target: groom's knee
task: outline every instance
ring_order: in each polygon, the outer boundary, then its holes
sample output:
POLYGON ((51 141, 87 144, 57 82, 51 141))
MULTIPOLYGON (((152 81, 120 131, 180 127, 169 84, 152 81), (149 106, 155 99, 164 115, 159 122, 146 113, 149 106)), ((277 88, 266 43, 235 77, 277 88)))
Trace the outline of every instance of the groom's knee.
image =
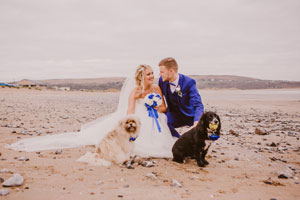
POLYGON ((167 123, 169 127, 174 127, 173 123, 168 121, 167 123))
POLYGON ((167 124, 168 124, 169 127, 178 128, 179 126, 181 124, 173 120, 168 120, 167 124))

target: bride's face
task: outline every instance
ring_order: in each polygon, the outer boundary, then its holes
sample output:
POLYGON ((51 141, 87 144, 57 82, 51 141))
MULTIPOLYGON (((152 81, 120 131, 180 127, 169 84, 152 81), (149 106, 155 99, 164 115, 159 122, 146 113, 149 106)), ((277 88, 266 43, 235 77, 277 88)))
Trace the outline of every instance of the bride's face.
POLYGON ((151 68, 146 68, 144 72, 144 84, 153 84, 154 80, 154 76, 153 71, 151 68))

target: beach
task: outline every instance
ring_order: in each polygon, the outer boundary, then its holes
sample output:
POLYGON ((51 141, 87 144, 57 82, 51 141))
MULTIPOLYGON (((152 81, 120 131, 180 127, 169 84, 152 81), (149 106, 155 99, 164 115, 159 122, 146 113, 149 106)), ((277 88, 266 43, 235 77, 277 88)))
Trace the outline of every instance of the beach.
MULTIPOLYGON (((178 164, 169 159, 152 159, 156 164, 152 167, 145 167, 141 165, 135 165, 133 169, 114 165, 110 167, 91 166, 75 161, 88 151, 94 151, 94 147, 90 146, 68 149, 63 149, 59 154, 55 150, 36 152, 20 152, 5 148, 5 144, 10 144, 25 138, 79 131, 81 126, 85 124, 115 111, 118 104, 119 92, 37 90, 33 89, 0 88, 0 170, 5 169, 0 174, 0 178, 6 180, 16 173, 20 174, 24 180, 21 186, 0 188, 10 192, 5 196, 0 196, 0 199, 107 199, 201 199, 260 199, 295 200, 300 198, 300 89, 237 90, 233 89, 219 90, 199 90, 206 111, 214 111, 219 114, 222 123, 221 138, 213 143, 209 150, 207 160, 211 163, 204 168, 199 168, 194 160, 188 160, 183 164, 178 164)), ((181 134, 189 128, 180 128, 181 134)))

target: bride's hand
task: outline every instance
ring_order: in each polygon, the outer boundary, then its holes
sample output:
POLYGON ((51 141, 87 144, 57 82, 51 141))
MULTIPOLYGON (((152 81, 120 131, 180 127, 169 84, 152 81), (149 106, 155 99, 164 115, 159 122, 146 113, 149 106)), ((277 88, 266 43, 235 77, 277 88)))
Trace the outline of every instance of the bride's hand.
POLYGON ((138 88, 137 88, 135 92, 135 99, 143 98, 143 94, 142 89, 138 88))
POLYGON ((159 107, 160 106, 155 106, 157 107, 153 107, 154 109, 158 111, 159 107))

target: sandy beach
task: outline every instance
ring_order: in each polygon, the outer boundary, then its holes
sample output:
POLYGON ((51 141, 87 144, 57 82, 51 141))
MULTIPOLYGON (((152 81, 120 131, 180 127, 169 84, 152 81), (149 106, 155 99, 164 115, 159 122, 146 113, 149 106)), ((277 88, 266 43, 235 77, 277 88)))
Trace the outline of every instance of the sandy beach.
MULTIPOLYGON (((184 164, 177 164, 168 159, 151 159, 157 162, 154 167, 145 167, 137 164, 133 170, 118 166, 104 167, 91 166, 75 161, 88 151, 93 151, 95 147, 89 146, 70 149, 63 149, 61 153, 57 154, 53 151, 31 152, 19 152, 3 147, 21 139, 26 138, 73 131, 78 131, 83 124, 115 111, 118 103, 119 92, 58 91, 26 89, 0 88, 0 178, 3 182, 18 172, 23 178, 24 182, 21 186, 0 188, 10 192, 5 196, 0 196, 0 199, 57 199, 124 199, 128 200, 155 199, 230 199, 293 200, 300 199, 300 89, 248 90, 200 90, 205 109, 215 111, 220 115, 222 123, 222 135, 220 139, 213 143, 208 153, 208 160, 210 164, 204 168, 199 168, 194 160, 189 160, 184 164), (173 185, 176 181, 181 184, 173 185)), ((181 132, 185 131, 184 127, 181 132)))

